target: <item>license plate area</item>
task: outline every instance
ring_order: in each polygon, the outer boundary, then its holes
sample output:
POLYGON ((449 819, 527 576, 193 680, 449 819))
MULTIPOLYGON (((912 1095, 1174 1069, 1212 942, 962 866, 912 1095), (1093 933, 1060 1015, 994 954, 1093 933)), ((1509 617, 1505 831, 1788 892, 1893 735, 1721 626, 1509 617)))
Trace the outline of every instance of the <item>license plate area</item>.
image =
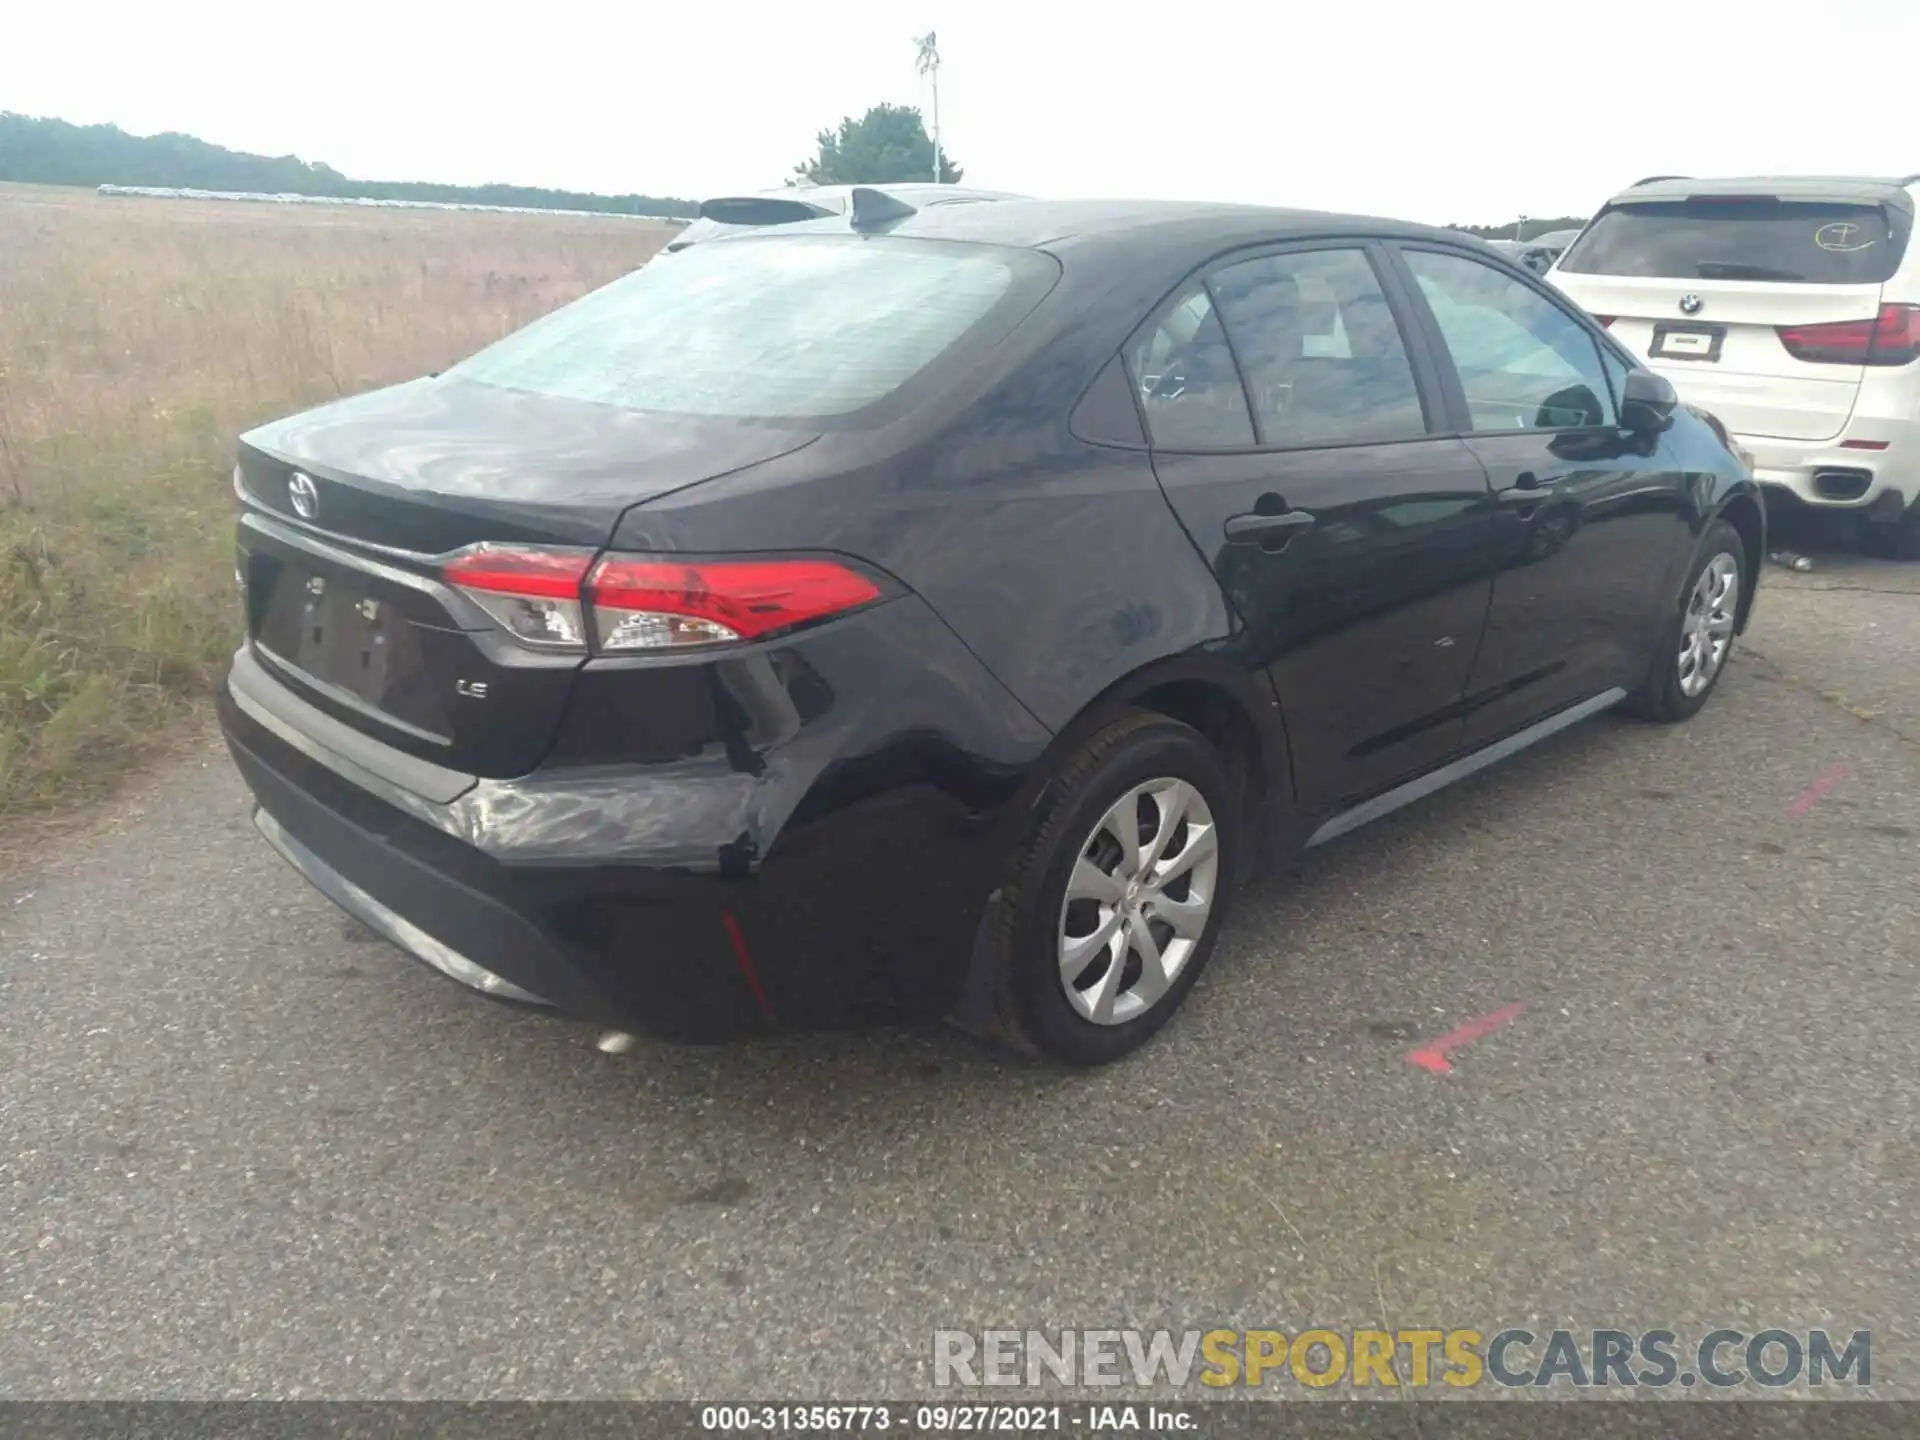
POLYGON ((1719 360, 1726 336, 1726 327, 1722 325, 1691 324, 1676 322, 1660 322, 1655 325, 1648 358, 1712 363, 1719 360))
POLYGON ((427 667, 419 631, 393 597, 380 594, 376 585, 347 571, 303 563, 296 555, 254 555, 250 587, 262 596, 254 642, 273 660, 338 704, 366 712, 423 740, 447 744, 437 705, 423 704, 427 667))

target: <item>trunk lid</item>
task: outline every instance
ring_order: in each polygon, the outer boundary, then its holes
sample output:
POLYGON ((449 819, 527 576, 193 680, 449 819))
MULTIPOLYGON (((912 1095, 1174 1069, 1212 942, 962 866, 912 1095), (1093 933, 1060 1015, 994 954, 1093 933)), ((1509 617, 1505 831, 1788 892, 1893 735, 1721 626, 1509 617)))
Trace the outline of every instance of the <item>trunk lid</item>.
POLYGON ((1606 207, 1562 258, 1550 277, 1569 297, 1608 322, 1615 337, 1673 381, 1683 397, 1716 413, 1738 434, 1815 441, 1838 436, 1851 416, 1865 365, 1804 358, 1783 338, 1782 330, 1873 322, 1884 283, 1897 270, 1913 219, 1903 191, 1861 182, 1672 182, 1656 183, 1606 207))
POLYGON ((518 543, 596 551, 606 546, 622 513, 633 505, 801 448, 814 438, 810 432, 718 420, 666 417, 450 379, 420 381, 329 405, 249 432, 241 441, 235 481, 245 508, 238 533, 250 647, 284 682, 340 720, 404 751, 466 773, 505 778, 532 770, 549 747, 583 654, 530 648, 516 641, 468 596, 439 577, 446 555, 479 543, 518 543))
POLYGON ((1781 328, 1871 321, 1878 313, 1881 285, 1796 287, 1743 282, 1555 274, 1562 289, 1592 314, 1609 319, 1611 333, 1654 369, 1667 376, 1685 398, 1716 413, 1737 433, 1814 441, 1837 436, 1849 420, 1865 370, 1861 365, 1809 362, 1792 355, 1781 338, 1781 328))
POLYGON ((605 543, 624 509, 699 481, 791 452, 812 441, 814 432, 718 418, 671 416, 547 396, 448 377, 416 381, 333 403, 256 429, 240 439, 240 484, 249 503, 333 537, 432 556, 483 540, 598 546, 605 543), (287 487, 296 470, 313 480, 320 513, 306 523, 287 487))

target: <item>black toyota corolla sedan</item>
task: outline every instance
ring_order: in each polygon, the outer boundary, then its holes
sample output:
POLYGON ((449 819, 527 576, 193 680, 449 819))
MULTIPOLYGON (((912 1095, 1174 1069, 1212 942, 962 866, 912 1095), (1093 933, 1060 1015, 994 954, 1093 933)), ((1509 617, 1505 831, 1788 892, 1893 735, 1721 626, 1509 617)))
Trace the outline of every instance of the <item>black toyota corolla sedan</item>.
POLYGON ((1241 207, 1012 201, 916 211, 888 201, 841 220, 719 240, 631 274, 435 376, 328 405, 243 436, 236 478, 247 638, 219 695, 223 725, 265 839, 327 896, 414 956, 481 992, 628 1030, 696 1040, 781 1029, 937 1016, 1074 1065, 1118 1058, 1175 1012, 1207 963, 1236 882, 1611 706, 1678 722, 1704 704, 1749 613, 1765 540, 1756 489, 1716 430, 1588 318, 1518 265, 1448 232, 1368 219, 1241 207))

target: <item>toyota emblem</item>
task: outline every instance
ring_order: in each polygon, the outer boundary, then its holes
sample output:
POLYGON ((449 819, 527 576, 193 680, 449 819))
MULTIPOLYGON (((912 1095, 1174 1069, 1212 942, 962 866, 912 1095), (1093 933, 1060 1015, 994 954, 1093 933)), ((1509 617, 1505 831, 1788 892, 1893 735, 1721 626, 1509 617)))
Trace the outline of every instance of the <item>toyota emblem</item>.
POLYGON ((1700 296, 1694 293, 1689 293, 1682 296, 1679 302, 1679 308, 1682 313, 1690 316, 1699 313, 1703 307, 1703 302, 1700 296))
POLYGON ((316 485, 312 478, 302 472, 295 471, 290 476, 287 484, 289 499, 295 512, 304 519, 313 520, 318 510, 318 494, 316 485))

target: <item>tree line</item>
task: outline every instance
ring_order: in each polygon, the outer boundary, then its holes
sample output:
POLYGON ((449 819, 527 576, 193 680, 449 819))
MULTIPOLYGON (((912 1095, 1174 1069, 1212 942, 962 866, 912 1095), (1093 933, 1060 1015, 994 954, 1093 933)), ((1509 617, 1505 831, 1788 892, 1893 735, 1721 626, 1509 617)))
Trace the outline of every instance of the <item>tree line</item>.
MULTIPOLYGON (((795 167, 790 183, 839 184, 875 184, 931 180, 935 148, 917 107, 882 104, 870 108, 862 117, 845 117, 836 130, 821 130, 816 137, 815 153, 795 167)), ((1586 217, 1565 216, 1547 219, 1532 217, 1496 225, 1452 225, 1447 228, 1490 240, 1531 239, 1554 231, 1584 227, 1586 217)), ((964 173, 942 146, 941 180, 956 184, 964 173)))
MULTIPOLYGON (((611 195, 504 184, 464 186, 429 183, 354 180, 326 165, 290 156, 271 157, 235 151, 178 132, 136 137, 111 124, 80 126, 59 120, 0 111, 0 181, 88 186, 107 184, 352 198, 434 201, 691 218, 698 213, 698 202, 637 194, 611 195)), ((795 167, 790 184, 882 184, 932 180, 934 147, 917 108, 882 103, 817 135, 815 153, 795 167)), ((1584 216, 1524 221, 1525 238, 1584 225, 1584 216)), ((1516 239, 1520 221, 1495 225, 1456 225, 1448 227, 1488 239, 1516 239)), ((960 182, 964 169, 943 151, 940 168, 945 183, 960 182)))
POLYGON ((79 126, 60 120, 0 111, 0 181, 85 186, 108 184, 350 198, 430 201, 592 211, 668 217, 690 217, 698 213, 696 202, 643 195, 605 195, 508 184, 463 185, 355 180, 325 165, 290 156, 270 157, 235 151, 178 132, 136 137, 110 124, 79 126))

